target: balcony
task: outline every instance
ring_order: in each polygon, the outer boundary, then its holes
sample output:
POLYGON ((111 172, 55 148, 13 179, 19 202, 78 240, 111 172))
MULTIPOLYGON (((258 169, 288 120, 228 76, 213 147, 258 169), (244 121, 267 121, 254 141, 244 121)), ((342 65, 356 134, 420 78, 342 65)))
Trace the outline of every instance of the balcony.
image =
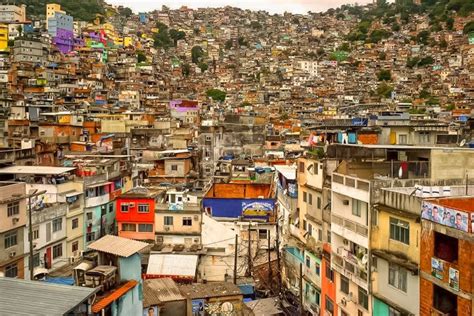
POLYGON ((355 198, 364 201, 368 201, 369 199, 370 185, 370 181, 360 179, 356 177, 348 176, 341 174, 333 173, 332 182, 332 187, 333 191, 337 193, 355 198))
POLYGON ((107 175, 105 174, 97 174, 99 175, 88 176, 83 178, 84 186, 88 186, 93 185, 98 183, 107 181, 107 175))
POLYGON ((201 212, 201 208, 199 204, 187 203, 156 203, 155 206, 155 210, 159 212, 178 211, 183 211, 190 212, 188 211, 195 212, 201 212))
POLYGON ((368 227, 362 225, 334 214, 332 214, 331 217, 332 230, 337 234, 349 240, 351 240, 367 248, 368 246, 368 227))
POLYGON ((88 207, 93 207, 101 205, 109 202, 109 194, 104 194, 104 195, 93 197, 87 197, 85 201, 85 207, 90 208, 88 207))
POLYGON ((287 194, 285 194, 283 190, 279 187, 277 193, 277 198, 281 205, 282 205, 288 210, 296 210, 297 204, 297 199, 296 197, 292 197, 287 194))
POLYGON ((341 274, 347 277, 353 282, 365 289, 367 289, 368 283, 367 285, 368 279, 366 269, 362 268, 358 263, 354 264, 354 260, 358 260, 350 257, 344 258, 343 256, 333 252, 332 255, 331 268, 335 270, 341 274))

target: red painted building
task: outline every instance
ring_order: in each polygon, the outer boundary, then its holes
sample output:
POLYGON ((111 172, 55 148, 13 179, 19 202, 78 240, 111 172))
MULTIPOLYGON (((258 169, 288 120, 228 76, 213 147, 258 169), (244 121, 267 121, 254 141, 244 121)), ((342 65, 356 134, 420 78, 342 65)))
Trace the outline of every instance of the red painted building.
POLYGON ((153 191, 143 188, 136 188, 118 197, 116 201, 116 217, 118 228, 118 236, 138 240, 154 240, 155 232, 155 204, 160 191, 153 191))
POLYGON ((331 249, 330 244, 326 243, 323 246, 323 254, 321 262, 321 300, 320 308, 321 306, 321 311, 320 315, 329 315, 333 316, 338 315, 337 305, 336 298, 336 274, 331 268, 331 249))

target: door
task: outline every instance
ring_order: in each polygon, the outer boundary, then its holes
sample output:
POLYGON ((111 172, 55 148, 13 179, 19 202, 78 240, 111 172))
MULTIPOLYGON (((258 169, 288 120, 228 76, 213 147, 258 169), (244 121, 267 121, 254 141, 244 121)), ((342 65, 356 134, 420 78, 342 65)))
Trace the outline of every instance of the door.
POLYGON ((51 247, 48 247, 46 250, 46 260, 45 265, 48 270, 51 267, 52 263, 52 258, 51 247))

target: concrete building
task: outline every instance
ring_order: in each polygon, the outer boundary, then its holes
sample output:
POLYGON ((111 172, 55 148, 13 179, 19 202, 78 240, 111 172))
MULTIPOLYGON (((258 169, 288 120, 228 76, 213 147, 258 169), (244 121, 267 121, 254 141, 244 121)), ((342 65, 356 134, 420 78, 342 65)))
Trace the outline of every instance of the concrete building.
POLYGON ((25 274, 24 269, 25 248, 25 240, 29 234, 25 234, 25 228, 27 221, 27 203, 25 198, 26 188, 25 183, 7 182, 0 182, 0 247, 0 271, 5 277, 20 278, 24 278, 25 274))
POLYGON ((10 5, 6 4, 8 5, 0 5, 0 22, 6 22, 10 23, 17 22, 25 22, 26 20, 26 5, 22 5, 18 6, 14 5, 10 5))

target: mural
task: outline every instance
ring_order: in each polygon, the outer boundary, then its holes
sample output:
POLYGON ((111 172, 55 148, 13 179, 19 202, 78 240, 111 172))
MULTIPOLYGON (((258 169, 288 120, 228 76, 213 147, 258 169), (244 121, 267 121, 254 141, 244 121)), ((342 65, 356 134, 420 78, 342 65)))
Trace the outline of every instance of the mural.
POLYGON ((431 258, 431 274, 435 277, 439 279, 443 279, 444 263, 440 260, 435 258, 431 258))
POLYGON ((423 202, 422 207, 422 218, 450 227, 467 232, 468 232, 468 214, 457 210, 427 202, 423 202))
POLYGON ((242 215, 245 217, 266 217, 270 215, 273 210, 273 205, 272 203, 256 201, 251 201, 253 202, 242 202, 242 215))
POLYGON ((459 291, 459 271, 451 267, 449 269, 449 286, 454 289, 454 290, 459 291))

